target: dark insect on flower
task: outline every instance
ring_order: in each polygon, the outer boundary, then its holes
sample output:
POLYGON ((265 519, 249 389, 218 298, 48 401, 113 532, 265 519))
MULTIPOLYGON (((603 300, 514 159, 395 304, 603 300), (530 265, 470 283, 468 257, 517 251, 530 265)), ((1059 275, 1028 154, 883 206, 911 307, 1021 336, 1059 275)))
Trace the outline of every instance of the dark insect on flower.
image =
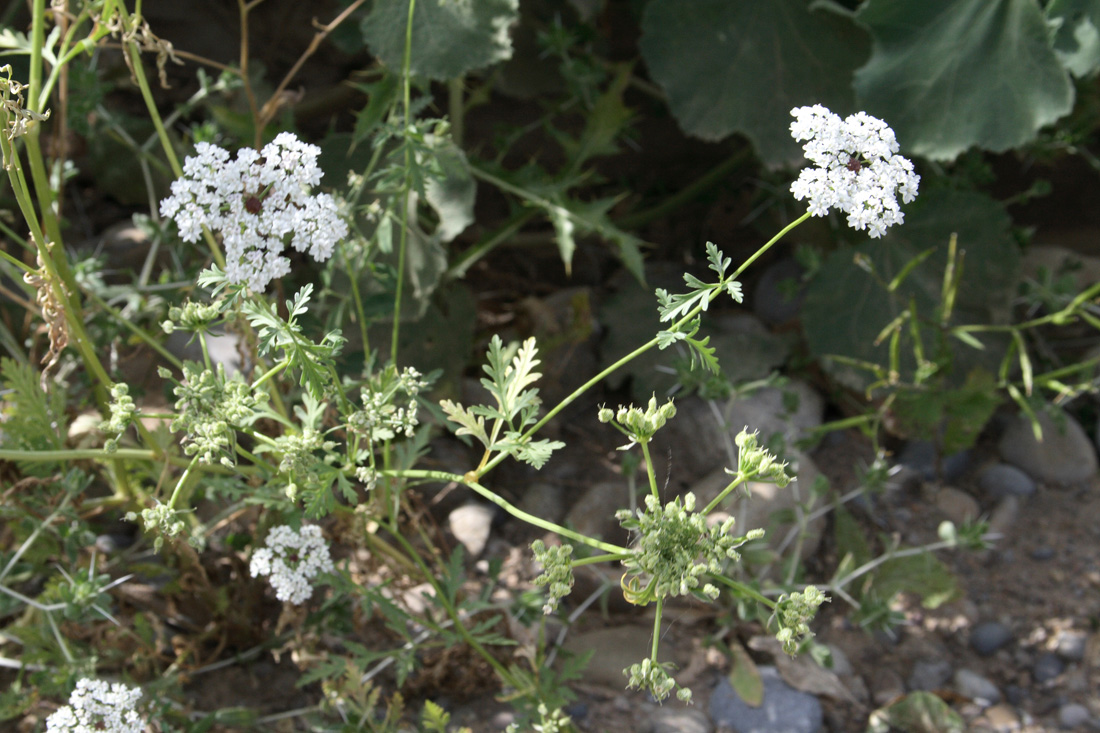
POLYGON ((252 214, 259 214, 262 209, 262 203, 260 199, 254 195, 249 195, 245 201, 245 210, 252 214))
POLYGON ((847 165, 848 169, 853 172, 859 172, 862 166, 858 158, 853 156, 849 158, 847 165))

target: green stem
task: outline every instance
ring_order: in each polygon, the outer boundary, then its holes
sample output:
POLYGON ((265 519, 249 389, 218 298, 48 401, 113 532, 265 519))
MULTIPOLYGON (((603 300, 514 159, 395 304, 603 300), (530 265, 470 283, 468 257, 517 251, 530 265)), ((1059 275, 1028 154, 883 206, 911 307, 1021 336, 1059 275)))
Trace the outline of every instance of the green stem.
POLYGON ((653 663, 657 665, 657 656, 660 638, 661 622, 663 612, 664 598, 657 598, 655 612, 654 620, 653 637, 651 645, 651 653, 650 658, 653 663))
POLYGON ((577 567, 605 562, 613 562, 620 561, 628 557, 630 554, 617 553, 609 554, 597 555, 579 559, 572 562, 571 567, 575 568, 577 567))
MULTIPOLYGON (((33 451, 0 449, 0 460, 24 462, 51 462, 60 463, 78 460, 96 460, 105 461, 122 460, 165 461, 176 466, 187 467, 192 459, 162 454, 150 449, 130 449, 120 448, 111 454, 102 449, 74 449, 33 451)), ((211 464, 204 469, 205 471, 228 475, 251 472, 248 467, 238 467, 231 469, 219 465, 211 464)))
POLYGON ((732 490, 749 478, 739 473, 735 479, 716 496, 701 512, 704 516, 709 515, 732 490))
POLYGON ((656 482, 655 474, 650 453, 647 442, 640 442, 652 495, 659 501, 660 497, 656 482))
POLYGON ((174 510, 186 482, 190 476, 193 469, 197 464, 200 456, 196 455, 190 462, 178 480, 167 505, 169 509, 174 510))
POLYGON ((537 214, 535 209, 526 209, 519 212, 503 225, 484 239, 462 252, 444 274, 444 279, 452 279, 464 277, 469 268, 488 254, 499 245, 513 236, 537 214))
MULTIPOLYGON (((411 177, 412 151, 407 139, 404 145, 404 163, 405 169, 403 189, 396 288, 390 357, 391 363, 397 364, 402 299, 405 274, 405 266, 408 237, 409 215, 409 207, 412 183, 411 177)), ((410 76, 412 35, 415 7, 415 0, 409 0, 403 63, 402 67, 403 81, 404 131, 406 137, 412 124, 411 113, 411 81, 410 76)))
POLYGON ((535 526, 614 555, 621 556, 628 554, 629 550, 617 545, 597 540, 526 512, 513 505, 494 492, 478 483, 460 475, 441 471, 421 470, 396 470, 384 469, 381 473, 385 477, 416 479, 424 479, 443 482, 463 484, 489 501, 500 507, 516 518, 535 526))
POLYGON ((289 359, 284 359, 275 365, 262 375, 251 385, 251 389, 254 390, 258 388, 289 366, 289 359))
POLYGON ((726 585, 738 595, 742 597, 747 597, 765 605, 770 609, 774 610, 776 606, 776 602, 768 598, 749 586, 745 584, 722 575, 714 575, 713 578, 720 583, 726 585))

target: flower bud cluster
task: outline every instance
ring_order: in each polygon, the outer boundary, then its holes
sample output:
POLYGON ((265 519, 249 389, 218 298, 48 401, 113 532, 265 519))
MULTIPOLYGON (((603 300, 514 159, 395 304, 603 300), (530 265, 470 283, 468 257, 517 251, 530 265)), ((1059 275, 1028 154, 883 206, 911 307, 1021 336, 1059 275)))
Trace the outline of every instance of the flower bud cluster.
POLYGON ((143 509, 139 515, 133 512, 128 512, 125 518, 129 521, 135 521, 140 517, 145 531, 155 534, 154 545, 154 552, 159 553, 163 544, 164 537, 172 538, 181 534, 185 528, 184 522, 178 518, 179 512, 164 504, 158 502, 152 507, 143 509))
POLYGON ((738 473, 748 479, 759 479, 774 483, 781 488, 785 487, 793 480, 786 472, 787 463, 778 461, 772 453, 759 445, 756 431, 750 433, 744 428, 735 438, 735 443, 739 449, 738 456, 738 473))
POLYGON ((679 685, 662 664, 647 658, 624 670, 624 675, 628 677, 628 689, 647 689, 658 702, 664 701, 675 689, 677 699, 686 703, 690 703, 692 699, 692 691, 679 685))
POLYGON ((815 616, 820 605, 830 599, 816 587, 811 585, 806 587, 803 591, 779 596, 774 614, 779 626, 776 638, 783 646, 785 652, 792 655, 797 651, 800 642, 814 636, 808 624, 815 616))
MULTIPOLYGON (((174 406, 179 416, 169 426, 173 432, 185 430, 186 455, 198 455, 203 463, 212 463, 219 454, 222 465, 233 466, 232 459, 228 454, 234 443, 235 428, 248 425, 256 417, 257 409, 267 401, 267 395, 262 389, 252 390, 237 373, 231 378, 227 378, 223 364, 218 364, 216 370, 202 369, 201 365, 187 361, 183 365, 183 380, 175 385, 173 392, 177 398, 174 406)), ((171 377, 170 373, 162 370, 162 376, 171 377)))
POLYGON ((90 733, 102 731, 106 733, 142 733, 145 729, 145 723, 135 708, 143 694, 139 688, 131 688, 121 683, 110 684, 100 680, 80 679, 69 699, 69 704, 59 709, 45 720, 47 733, 90 733))
MULTIPOLYGON (((550 710, 545 703, 539 703, 537 710, 539 717, 539 723, 532 723, 530 729, 536 733, 564 733, 573 730, 570 717, 566 715, 559 709, 550 710)), ((506 728, 504 733, 520 733, 520 723, 512 722, 506 728)))
POLYGON ((315 525, 303 526, 299 533, 286 524, 272 529, 265 541, 265 547, 254 552, 250 564, 251 577, 269 576, 269 581, 279 600, 299 605, 308 600, 313 594, 312 582, 318 574, 335 570, 328 548, 323 539, 320 528, 315 525))
POLYGON ((881 120, 861 112, 842 120, 822 105, 794 108, 791 113, 795 118, 790 128, 795 141, 807 141, 804 146, 805 156, 818 167, 803 169, 790 189, 797 200, 807 199, 812 216, 823 216, 833 207, 848 214, 847 224, 857 230, 867 230, 871 238, 881 237, 890 226, 902 223, 904 217, 897 200, 899 193, 905 203, 910 203, 917 195, 920 178, 914 171, 912 162, 896 153, 900 150, 893 131, 881 120))
POLYGON ((297 496, 298 482, 308 485, 318 484, 320 480, 319 471, 325 466, 325 462, 336 459, 332 452, 336 447, 336 442, 326 441, 320 432, 310 427, 305 427, 300 434, 285 434, 276 438, 274 449, 282 454, 279 466, 280 471, 293 479, 287 489, 287 494, 293 499, 297 496), (324 460, 318 458, 316 451, 322 451, 326 454, 324 460))
POLYGON ((299 252, 307 251, 317 261, 325 261, 330 257, 336 244, 348 235, 348 227, 338 214, 335 200, 327 194, 310 195, 309 190, 318 184, 323 174, 317 164, 320 148, 299 141, 292 133, 282 132, 259 152, 249 148, 239 150, 235 160, 231 160, 228 151, 208 143, 196 143, 196 155, 186 158, 183 168, 184 176, 171 184, 172 195, 160 202, 161 215, 176 220, 183 241, 196 242, 204 226, 221 234, 226 256, 226 279, 232 283, 244 283, 257 292, 264 291, 272 279, 282 277, 290 272, 290 262, 283 254, 286 242, 299 252))
POLYGON ((172 334, 177 328, 188 331, 197 332, 206 330, 221 317, 222 300, 207 304, 188 301, 181 307, 170 307, 169 312, 169 319, 162 323, 162 329, 165 333, 172 334))
POLYGON ((133 400, 128 393, 130 388, 124 383, 115 383, 110 390, 112 399, 109 405, 110 415, 109 419, 101 422, 98 429, 111 436, 105 443, 104 449, 111 454, 117 450, 117 441, 121 435, 133 422, 138 410, 133 400))
POLYGON ((636 518, 627 510, 621 510, 615 514, 625 528, 638 532, 638 538, 630 556, 622 562, 632 576, 646 575, 651 578, 644 592, 636 592, 636 583, 629 586, 637 602, 643 604, 656 599, 690 594, 698 589, 712 600, 720 594, 713 584, 702 584, 701 578, 708 574, 720 574, 724 560, 738 560, 740 556, 736 549, 752 537, 736 537, 731 534, 735 521, 732 517, 708 528, 705 515, 695 512, 695 495, 689 492, 681 499, 677 498, 662 507, 656 496, 646 495, 645 510, 638 509, 636 518))
POLYGON ((574 582, 571 557, 573 550, 572 545, 562 545, 555 547, 547 547, 542 540, 536 540, 530 544, 536 560, 543 568, 544 572, 534 580, 536 586, 548 585, 548 599, 543 608, 544 614, 548 615, 557 609, 560 600, 571 592, 574 582))
POLYGON ((375 441, 385 441, 401 435, 412 438, 419 423, 416 397, 428 383, 415 368, 407 367, 400 372, 386 371, 376 376, 360 391, 364 408, 351 414, 348 419, 349 428, 375 441), (408 397, 403 406, 396 405, 401 393, 408 397))
POLYGON ((659 407, 654 394, 644 410, 633 406, 620 406, 615 413, 608 408, 601 408, 597 418, 603 423, 616 422, 615 427, 630 438, 630 443, 620 449, 627 449, 636 443, 643 444, 648 443, 656 432, 675 416, 676 409, 671 399, 659 407))

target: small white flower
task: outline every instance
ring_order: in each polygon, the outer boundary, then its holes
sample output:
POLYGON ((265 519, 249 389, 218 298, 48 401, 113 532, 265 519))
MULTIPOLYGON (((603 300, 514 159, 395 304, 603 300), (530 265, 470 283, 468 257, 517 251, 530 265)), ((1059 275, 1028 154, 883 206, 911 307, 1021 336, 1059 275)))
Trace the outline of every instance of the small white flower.
POLYGON ((867 230, 871 238, 881 237, 889 226, 902 223, 904 217, 897 200, 899 192, 904 203, 910 203, 917 194, 920 177, 914 173, 912 162, 897 154, 899 148, 893 131, 881 120, 861 112, 842 119, 823 106, 793 108, 791 113, 796 119, 790 126, 792 137, 798 141, 807 141, 803 147, 807 158, 818 167, 804 169, 790 189, 797 200, 807 199, 811 216, 823 216, 831 207, 847 213, 849 226, 859 230, 867 230))
POLYGON ((334 570, 328 547, 323 540, 320 527, 313 525, 303 527, 296 533, 290 526, 282 525, 272 529, 265 541, 266 547, 256 551, 251 559, 250 572, 252 577, 270 576, 269 581, 280 601, 288 601, 295 604, 302 604, 312 596, 313 589, 311 582, 320 572, 330 572, 334 570))
POLYGON ((290 262, 282 253, 288 243, 301 253, 307 251, 316 261, 325 261, 330 257, 336 244, 348 235, 348 226, 339 216, 335 200, 327 194, 310 195, 309 190, 318 184, 323 174, 317 165, 318 147, 301 142, 291 133, 283 132, 259 152, 249 148, 238 151, 236 159, 231 161, 228 151, 208 143, 196 143, 196 156, 189 156, 183 165, 184 176, 171 184, 171 195, 160 203, 161 216, 176 219, 183 241, 195 242, 201 235, 203 225, 221 234, 226 256, 226 276, 231 283, 245 283, 255 291, 263 291, 271 281, 290 273, 290 262))
POLYGON ((48 733, 142 733, 145 729, 145 723, 134 708, 143 694, 139 688, 131 688, 121 683, 109 684, 101 680, 81 679, 69 699, 69 705, 61 708, 47 718, 46 727, 48 733))

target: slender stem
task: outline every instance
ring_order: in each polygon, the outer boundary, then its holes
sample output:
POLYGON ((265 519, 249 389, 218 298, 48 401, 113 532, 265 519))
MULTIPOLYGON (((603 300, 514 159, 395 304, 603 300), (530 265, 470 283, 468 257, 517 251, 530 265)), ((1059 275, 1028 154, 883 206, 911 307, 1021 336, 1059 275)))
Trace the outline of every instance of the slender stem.
POLYGON ((737 594, 741 596, 750 598, 774 610, 776 606, 776 602, 768 598, 749 586, 745 584, 722 575, 716 575, 712 577, 720 583, 727 586, 737 594))
POLYGON ((441 471, 421 470, 395 470, 385 469, 380 473, 389 478, 424 479, 465 485, 486 499, 500 507, 513 516, 525 522, 603 551, 610 554, 620 556, 628 554, 629 550, 614 544, 596 540, 557 524, 528 513, 513 505, 494 492, 478 483, 460 475, 441 471))
POLYGON ((651 653, 650 658, 652 662, 657 663, 657 656, 659 644, 661 625, 661 621, 663 612, 664 598, 657 598, 655 610, 654 621, 653 636, 651 644, 651 653))
POLYGON ((716 496, 701 512, 704 515, 709 515, 732 490, 749 478, 739 473, 738 473, 735 479, 716 496))
POLYGON ((167 505, 169 509, 174 509, 183 489, 185 484, 189 478, 194 467, 198 464, 199 457, 197 454, 190 462, 183 473, 178 480, 167 505))
MULTIPOLYGON (((400 221, 398 264, 390 356, 391 363, 397 364, 402 298, 404 285, 406 253, 408 240, 409 210, 412 182, 412 151, 407 138, 404 145, 404 162, 405 170, 400 221)), ((412 124, 411 113, 411 80, 410 76, 411 62, 412 35, 415 7, 415 0, 409 0, 402 74, 403 80, 404 134, 408 135, 412 124)))
POLYGON ((642 441, 640 444, 644 459, 651 492, 655 499, 660 500, 659 492, 657 487, 654 468, 647 442, 642 441))
POLYGON ((571 567, 575 568, 577 567, 605 562, 616 562, 624 559, 629 556, 621 553, 597 555, 579 559, 572 562, 571 567))

